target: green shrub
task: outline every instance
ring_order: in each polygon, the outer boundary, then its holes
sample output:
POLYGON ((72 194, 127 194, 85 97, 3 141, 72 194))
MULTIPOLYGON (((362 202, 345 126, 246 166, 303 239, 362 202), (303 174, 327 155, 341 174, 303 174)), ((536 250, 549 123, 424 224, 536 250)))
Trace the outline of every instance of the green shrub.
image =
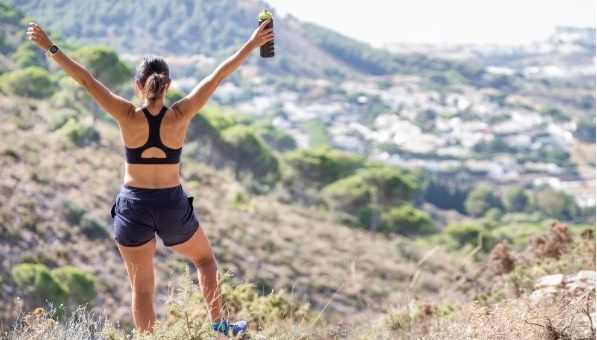
POLYGON ((481 234, 483 242, 483 248, 487 250, 487 244, 489 240, 489 237, 485 231, 481 227, 477 225, 461 224, 454 224, 447 226, 444 230, 444 232, 457 242, 459 246, 463 246, 467 244, 471 245, 476 246, 478 242, 478 235, 481 234))
MULTIPOLYGON (((225 313, 233 318, 244 319, 253 327, 262 330, 265 334, 279 332, 279 327, 293 320, 302 320, 310 323, 314 316, 308 303, 297 303, 288 299, 284 291, 269 291, 271 282, 267 280, 259 280, 259 290, 249 283, 243 283, 231 284, 229 275, 223 276, 222 290, 225 313)), ((182 275, 181 280, 170 292, 167 306, 170 319, 168 329, 158 329, 157 333, 162 333, 163 338, 178 339, 191 339, 187 334, 198 334, 203 332, 204 326, 208 318, 206 309, 198 309, 197 301, 201 299, 199 287, 194 283, 195 278, 188 271, 182 275)), ((197 337, 198 340, 204 337, 197 337)))
POLYGON ((14 71, 5 73, 0 76, 0 87, 3 92, 19 96, 41 99, 50 97, 55 91, 55 87, 50 75, 45 69, 36 66, 32 66, 23 69, 19 69, 14 71))
POLYGON ((65 124, 61 128, 56 131, 57 134, 66 138, 70 142, 77 146, 82 147, 98 141, 100 140, 100 135, 98 131, 91 125, 84 125, 80 123, 77 119, 73 118, 69 118, 65 124))
POLYGON ((465 207, 466 211, 469 215, 478 217, 482 216, 489 210, 493 208, 501 208, 501 202, 499 198, 495 193, 495 188, 487 184, 481 184, 471 191, 468 195, 465 201, 465 207))
POLYGON ((11 270, 12 277, 19 289, 26 294, 28 302, 35 307, 45 305, 49 302, 55 305, 63 305, 67 302, 68 288, 57 281, 46 265, 40 264, 23 263, 15 266, 11 270))
POLYGON ((20 68, 24 68, 33 66, 37 66, 42 67, 45 60, 44 61, 45 56, 39 52, 39 48, 34 44, 22 44, 17 47, 16 51, 12 54, 12 58, 20 68))
POLYGON ((422 235, 426 235, 436 232, 431 219, 428 213, 417 209, 407 204, 404 204, 397 207, 394 207, 386 211, 381 214, 381 222, 380 232, 396 233, 407 236, 422 235))
POLYGON ((93 275, 86 273, 75 267, 71 266, 64 266, 52 270, 51 273, 59 283, 68 288, 68 302, 69 302, 75 305, 90 305, 97 295, 97 292, 95 286, 95 278, 93 275))
POLYGON ((67 197, 62 197, 59 204, 60 206, 60 210, 63 216, 69 224, 74 225, 78 225, 81 221, 82 218, 85 213, 85 207, 80 204, 77 200, 67 197))
POLYGON ((74 119, 76 120, 79 113, 73 109, 63 108, 64 109, 57 110, 53 113, 51 118, 50 125, 54 131, 59 129, 65 125, 69 120, 74 119))
POLYGON ((109 235, 109 233, 105 226, 106 223, 101 219, 90 214, 85 213, 82 217, 80 221, 80 225, 83 233, 87 238, 92 239, 104 238, 109 235))

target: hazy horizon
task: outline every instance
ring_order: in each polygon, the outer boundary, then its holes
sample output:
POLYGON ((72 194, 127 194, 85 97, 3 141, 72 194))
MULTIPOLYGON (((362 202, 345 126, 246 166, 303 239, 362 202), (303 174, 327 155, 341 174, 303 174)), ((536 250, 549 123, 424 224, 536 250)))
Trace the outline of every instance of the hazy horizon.
POLYGON ((421 0, 397 3, 383 0, 369 0, 365 9, 361 3, 350 1, 342 2, 340 9, 337 2, 305 0, 299 2, 284 0, 266 0, 275 17, 289 14, 303 21, 313 22, 359 40, 376 45, 398 42, 439 43, 491 43, 512 45, 547 39, 554 31, 556 26, 595 27, 596 9, 595 1, 583 0, 508 0, 476 2, 468 0, 453 0, 449 2, 438 0, 421 0))

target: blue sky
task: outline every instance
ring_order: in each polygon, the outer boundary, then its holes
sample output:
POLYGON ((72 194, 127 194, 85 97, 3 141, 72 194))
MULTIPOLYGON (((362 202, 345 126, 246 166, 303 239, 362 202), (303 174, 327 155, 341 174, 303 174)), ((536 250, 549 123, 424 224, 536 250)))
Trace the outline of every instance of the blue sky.
POLYGON ((552 33, 556 25, 587 27, 595 27, 596 15, 596 0, 589 0, 463 0, 420 0, 400 1, 384 0, 348 1, 328 0, 266 0, 275 16, 283 16, 289 13, 301 20, 313 22, 360 40, 369 42, 375 45, 393 42, 448 43, 483 43, 516 44, 545 39, 552 33))

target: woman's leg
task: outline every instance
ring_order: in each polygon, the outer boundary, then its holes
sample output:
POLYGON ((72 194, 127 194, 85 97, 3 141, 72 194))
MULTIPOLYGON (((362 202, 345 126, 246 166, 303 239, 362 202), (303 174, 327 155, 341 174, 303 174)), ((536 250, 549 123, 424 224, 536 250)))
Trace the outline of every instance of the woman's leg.
POLYGON ((209 311, 211 321, 216 322, 222 319, 222 299, 221 288, 218 275, 218 266, 209 242, 201 226, 188 241, 171 247, 175 251, 188 258, 198 270, 198 277, 201 291, 209 311))
POLYGON ((152 332, 155 321, 155 315, 153 303, 154 285, 154 276, 153 259, 156 247, 156 239, 154 238, 142 246, 134 247, 127 247, 118 245, 122 257, 125 263, 129 278, 132 292, 132 310, 135 326, 142 332, 152 332))

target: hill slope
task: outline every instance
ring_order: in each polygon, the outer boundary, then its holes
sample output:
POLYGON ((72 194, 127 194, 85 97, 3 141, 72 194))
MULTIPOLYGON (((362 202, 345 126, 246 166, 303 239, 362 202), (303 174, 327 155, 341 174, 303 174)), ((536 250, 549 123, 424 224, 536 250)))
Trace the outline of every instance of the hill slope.
MULTIPOLYGON (((11 268, 20 263, 43 263, 51 269, 71 264, 95 276, 98 295, 93 304, 100 310, 110 310, 113 318, 125 324, 130 321, 128 307, 129 295, 125 270, 111 235, 109 209, 119 189, 122 177, 121 144, 117 128, 113 124, 99 121, 91 128, 99 133, 99 141, 77 145, 72 142, 91 125, 81 116, 72 124, 58 125, 64 110, 49 103, 9 97, 0 97, 1 119, 0 165, 3 170, 0 186, 2 205, 0 212, 0 252, 2 256, 0 275, 4 280, 1 286, 2 297, 8 302, 1 310, 3 321, 13 320, 19 307, 17 298, 24 296, 11 279, 11 268)), ((382 236, 372 239, 366 232, 348 228, 335 222, 324 213, 302 207, 283 205, 265 197, 251 196, 227 174, 196 163, 186 154, 183 161, 182 180, 188 194, 196 197, 195 206, 223 270, 232 270, 237 280, 255 283, 258 290, 268 294, 272 289, 292 292, 297 302, 309 302, 320 311, 338 290, 326 312, 347 316, 361 312, 383 312, 387 306, 386 301, 396 292, 407 289, 411 278, 426 250, 401 237, 386 238, 382 236)), ((160 245, 156 256, 157 308, 166 301, 169 281, 188 267, 184 260, 160 245)), ((442 283, 450 280, 450 260, 434 256, 423 267, 434 274, 422 274, 418 281, 421 292, 430 297, 439 292, 442 283)))

